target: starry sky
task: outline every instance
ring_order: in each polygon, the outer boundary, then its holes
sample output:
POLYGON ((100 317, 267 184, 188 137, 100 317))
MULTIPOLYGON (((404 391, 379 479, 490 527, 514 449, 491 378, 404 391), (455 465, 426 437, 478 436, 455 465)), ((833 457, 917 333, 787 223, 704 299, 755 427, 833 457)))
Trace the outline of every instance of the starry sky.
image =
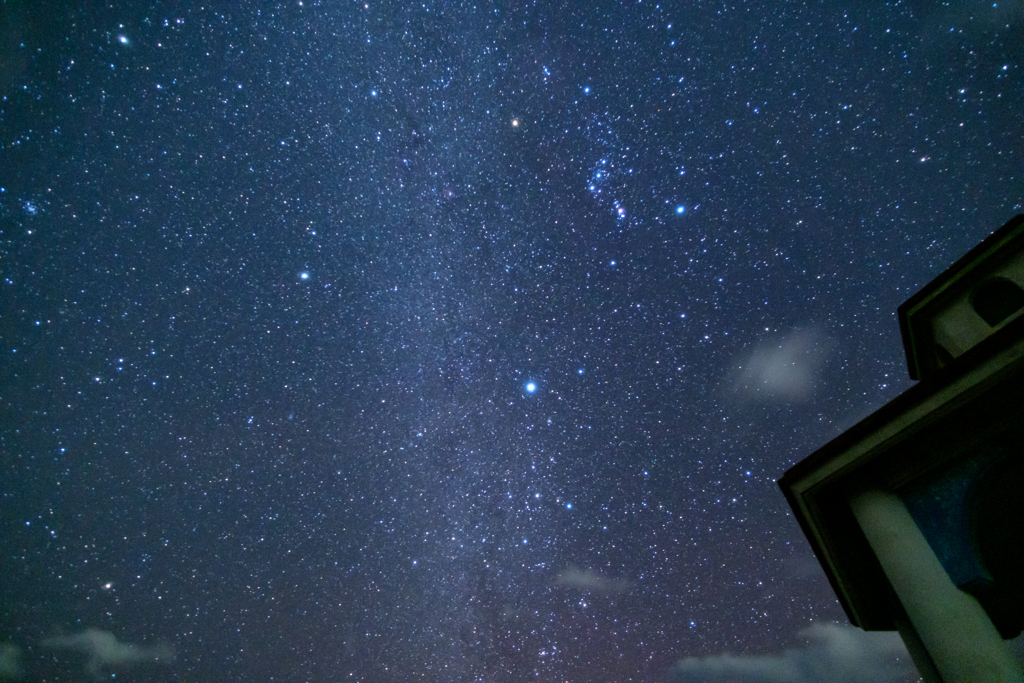
MULTIPOLYGON (((898 305, 1024 206, 1022 2, 456 2, 325 1, 169 3, 26 3, 0 2, 0 678, 47 680, 502 681, 702 681, 723 654, 760 666, 818 660, 855 635, 775 483, 786 469, 909 386, 895 313, 898 305)), ((905 655, 885 675, 908 678, 905 655)))

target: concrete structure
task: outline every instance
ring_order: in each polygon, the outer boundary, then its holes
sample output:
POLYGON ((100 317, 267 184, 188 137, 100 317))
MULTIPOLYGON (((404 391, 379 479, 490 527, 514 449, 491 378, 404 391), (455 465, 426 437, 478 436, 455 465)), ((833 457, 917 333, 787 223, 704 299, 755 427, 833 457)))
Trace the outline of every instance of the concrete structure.
POLYGON ((898 630, 926 682, 1024 682, 1024 676, 1002 640, 1017 635, 1024 626, 1024 215, 1015 217, 899 308, 899 313, 910 374, 921 382, 789 470, 779 483, 851 621, 866 630, 898 630))

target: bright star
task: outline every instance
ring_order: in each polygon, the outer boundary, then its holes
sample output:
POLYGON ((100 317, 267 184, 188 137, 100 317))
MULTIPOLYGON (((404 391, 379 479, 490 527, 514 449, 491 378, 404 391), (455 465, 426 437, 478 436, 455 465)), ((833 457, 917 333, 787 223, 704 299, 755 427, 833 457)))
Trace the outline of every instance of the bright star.
POLYGON ((516 119, 514 119, 511 121, 511 125, 514 127, 518 127, 519 123, 520 122, 516 119))
POLYGON ((127 36, 123 35, 119 35, 118 40, 121 44, 128 45, 130 41, 129 40, 127 36))
POLYGON ((528 393, 532 393, 536 391, 537 385, 533 382, 528 382, 525 386, 525 388, 528 393))
POLYGON ((676 213, 679 214, 683 214, 685 211, 685 206, 681 205, 680 205, 676 207, 676 213))
POLYGON ((310 277, 310 273, 306 271, 304 271, 299 273, 299 278, 304 281, 309 279, 310 277))

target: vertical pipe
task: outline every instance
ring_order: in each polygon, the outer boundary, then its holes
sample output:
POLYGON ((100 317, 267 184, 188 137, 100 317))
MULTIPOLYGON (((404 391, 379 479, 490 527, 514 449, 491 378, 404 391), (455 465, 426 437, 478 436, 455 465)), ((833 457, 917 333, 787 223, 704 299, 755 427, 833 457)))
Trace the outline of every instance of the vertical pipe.
POLYGON ((849 499, 852 511, 902 604, 911 623, 945 683, 1022 683, 1024 675, 1009 653, 998 632, 977 600, 955 586, 901 500, 892 493, 875 490, 856 493, 849 499))

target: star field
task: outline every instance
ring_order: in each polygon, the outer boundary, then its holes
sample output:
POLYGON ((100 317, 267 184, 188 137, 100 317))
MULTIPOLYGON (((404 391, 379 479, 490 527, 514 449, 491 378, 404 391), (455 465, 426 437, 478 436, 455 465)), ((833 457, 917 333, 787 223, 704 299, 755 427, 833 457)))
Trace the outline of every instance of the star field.
POLYGON ((113 2, 83 10, 15 5, 0 14, 6 36, 0 80, 0 577, 0 640, 18 648, 18 670, 30 680, 79 680, 129 671, 137 680, 584 681, 693 681, 672 668, 682 659, 792 649, 810 624, 848 623, 775 482, 787 468, 908 387, 895 308, 1024 205, 1020 5, 694 3, 303 3, 182 5, 113 2))

